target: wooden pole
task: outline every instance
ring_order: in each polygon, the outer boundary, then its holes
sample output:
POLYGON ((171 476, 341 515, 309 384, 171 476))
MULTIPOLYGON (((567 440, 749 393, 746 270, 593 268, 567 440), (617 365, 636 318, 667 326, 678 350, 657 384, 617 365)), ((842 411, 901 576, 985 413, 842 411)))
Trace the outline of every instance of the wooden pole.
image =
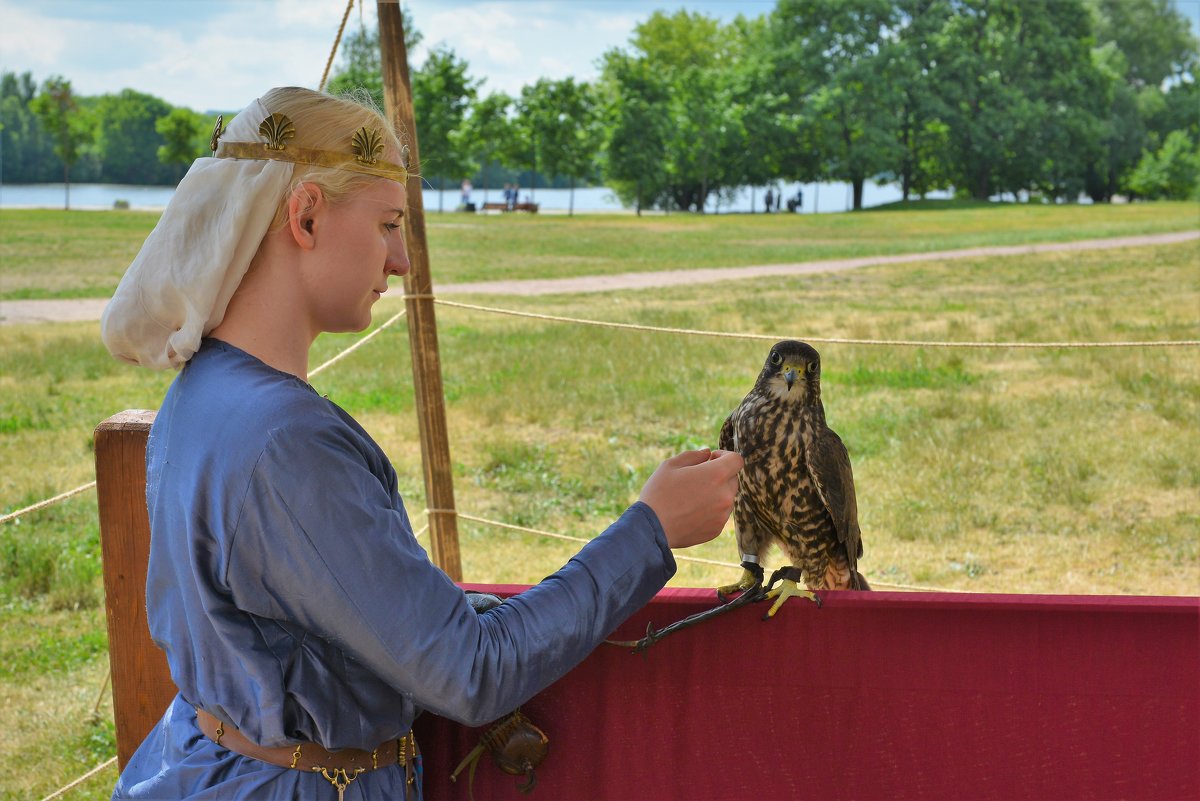
POLYGON ((145 452, 148 434, 156 412, 131 410, 112 416, 96 427, 94 437, 98 501, 114 713, 119 767, 123 769, 141 742, 161 717, 176 693, 164 655, 150 638, 145 607, 145 591, 150 534, 146 500, 145 452))
MULTIPOLYGON (((431 511, 429 517, 433 561, 453 580, 462 581, 462 572, 457 527, 442 382, 420 179, 414 178, 408 188, 406 226, 408 254, 413 269, 405 278, 405 288, 408 307, 407 317, 427 503, 431 511)), ((378 0, 378 12, 385 104, 389 118, 406 137, 410 152, 410 164, 420 166, 420 161, 401 11, 398 0, 378 0)))

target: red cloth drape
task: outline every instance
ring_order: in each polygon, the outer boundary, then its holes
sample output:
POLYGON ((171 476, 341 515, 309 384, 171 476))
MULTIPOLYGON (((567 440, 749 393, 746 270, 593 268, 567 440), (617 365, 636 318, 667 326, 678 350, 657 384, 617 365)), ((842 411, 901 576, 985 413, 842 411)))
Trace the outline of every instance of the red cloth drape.
MULTIPOLYGON (((794 598, 769 622, 760 621, 765 606, 751 606, 670 637, 641 655, 603 644, 584 663, 522 707, 550 737, 550 756, 537 773, 538 787, 527 797, 485 755, 475 776, 474 799, 621 799, 956 799, 1200 799, 1200 598, 824 592, 824 608, 794 598)), ((426 714, 418 723, 428 799, 467 799, 465 773, 455 785, 447 777, 481 733, 426 714)), ((713 590, 667 589, 614 635, 635 640, 651 621, 657 628, 715 604, 713 590)), ((506 596, 524 588, 470 585, 506 596)))

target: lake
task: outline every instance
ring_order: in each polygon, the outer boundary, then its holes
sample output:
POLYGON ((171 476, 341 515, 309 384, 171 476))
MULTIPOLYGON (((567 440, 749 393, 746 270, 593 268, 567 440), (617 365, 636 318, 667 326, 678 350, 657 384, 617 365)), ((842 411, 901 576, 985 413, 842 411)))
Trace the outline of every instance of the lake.
MULTIPOLYGON (((174 193, 174 187, 133 186, 105 184, 71 184, 70 203, 72 209, 111 209, 116 200, 126 200, 134 210, 162 210, 174 193)), ((781 185, 784 197, 793 198, 802 191, 802 213, 831 213, 849 210, 852 199, 849 183, 800 184, 785 183, 781 185)), ((62 208, 64 201, 63 184, 2 184, 0 188, 0 208, 62 208)), ((612 191, 604 187, 576 188, 574 195, 575 212, 618 212, 623 210, 612 191)), ((711 201, 705 209, 710 212, 763 212, 764 188, 743 188, 730 204, 711 201)), ((543 211, 563 212, 568 209, 570 190, 540 188, 533 190, 521 188, 521 200, 534 199, 543 211)), ((437 189, 425 188, 422 193, 427 214, 437 213, 439 207, 452 212, 460 202, 460 190, 447 188, 440 198, 437 189)), ((864 188, 864 207, 870 207, 901 200, 901 192, 898 185, 877 186, 869 181, 864 188)), ((502 201, 502 189, 475 187, 471 199, 478 204, 502 201)), ((949 192, 930 193, 929 198, 948 198, 949 192)))

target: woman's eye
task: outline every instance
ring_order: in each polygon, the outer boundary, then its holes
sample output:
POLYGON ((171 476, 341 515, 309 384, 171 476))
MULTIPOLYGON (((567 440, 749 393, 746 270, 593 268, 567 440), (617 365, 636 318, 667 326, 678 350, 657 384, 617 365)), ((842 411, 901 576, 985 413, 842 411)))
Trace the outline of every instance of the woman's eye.
POLYGON ((385 227, 389 232, 394 231, 402 227, 397 223, 385 223, 385 227))

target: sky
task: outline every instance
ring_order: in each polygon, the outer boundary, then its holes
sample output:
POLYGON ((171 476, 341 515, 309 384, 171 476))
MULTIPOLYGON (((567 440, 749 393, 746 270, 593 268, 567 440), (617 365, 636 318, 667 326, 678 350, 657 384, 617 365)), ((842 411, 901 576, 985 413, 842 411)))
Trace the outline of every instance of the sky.
MULTIPOLYGON (((55 73, 69 79, 78 95, 97 95, 132 88, 198 111, 234 111, 275 85, 317 86, 348 0, 15 0, 0 0, 0 71, 31 72, 39 83, 55 73)), ((541 77, 592 80, 598 73, 597 63, 604 52, 627 44, 635 26, 654 11, 684 8, 728 21, 740 13, 753 17, 770 12, 775 0, 405 0, 424 39, 409 59, 419 66, 430 47, 444 42, 469 63, 469 75, 486 80, 481 92, 502 91, 512 94, 541 77)), ((356 3, 347 26, 375 25, 375 2, 356 3)), ((1200 37, 1200 0, 1172 0, 1190 21, 1200 37)))

